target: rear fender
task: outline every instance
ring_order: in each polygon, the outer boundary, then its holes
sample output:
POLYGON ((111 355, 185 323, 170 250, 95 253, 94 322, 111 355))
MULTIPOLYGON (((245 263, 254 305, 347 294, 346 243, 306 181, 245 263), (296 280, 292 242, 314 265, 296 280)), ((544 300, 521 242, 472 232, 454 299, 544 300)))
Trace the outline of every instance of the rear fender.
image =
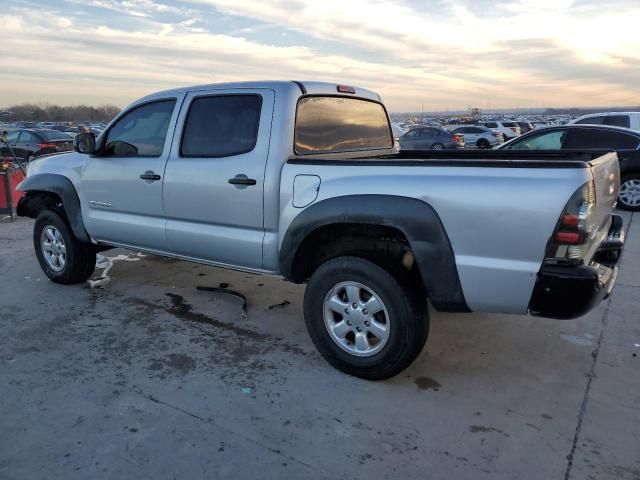
POLYGON ((458 275, 454 254, 449 240, 439 216, 429 204, 412 198, 386 195, 354 195, 331 198, 312 205, 297 216, 292 222, 284 235, 280 250, 280 271, 285 278, 295 281, 300 281, 294 278, 294 265, 297 253, 304 240, 318 228, 337 223, 356 223, 386 226, 396 228, 404 234, 414 255, 429 298, 434 307, 441 311, 470 312, 466 303, 458 275))

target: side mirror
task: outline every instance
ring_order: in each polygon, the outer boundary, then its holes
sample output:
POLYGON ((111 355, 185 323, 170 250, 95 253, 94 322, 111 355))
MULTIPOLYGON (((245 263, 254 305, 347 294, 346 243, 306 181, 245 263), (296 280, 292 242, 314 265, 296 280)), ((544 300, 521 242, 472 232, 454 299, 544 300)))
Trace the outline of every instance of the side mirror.
POLYGON ((96 149, 96 141, 94 133, 78 133, 74 138, 73 143, 74 151, 85 154, 91 154, 95 153, 96 149))

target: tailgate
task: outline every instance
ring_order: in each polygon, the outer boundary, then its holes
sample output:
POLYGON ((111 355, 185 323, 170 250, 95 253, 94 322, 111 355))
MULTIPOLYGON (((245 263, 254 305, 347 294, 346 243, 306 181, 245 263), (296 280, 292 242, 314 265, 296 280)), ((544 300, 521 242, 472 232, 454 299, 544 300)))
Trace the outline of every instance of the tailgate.
POLYGON ((612 211, 614 210, 620 185, 620 175, 618 157, 614 151, 603 155, 594 160, 589 163, 594 181, 595 187, 596 213, 595 224, 607 231, 611 217, 612 211))

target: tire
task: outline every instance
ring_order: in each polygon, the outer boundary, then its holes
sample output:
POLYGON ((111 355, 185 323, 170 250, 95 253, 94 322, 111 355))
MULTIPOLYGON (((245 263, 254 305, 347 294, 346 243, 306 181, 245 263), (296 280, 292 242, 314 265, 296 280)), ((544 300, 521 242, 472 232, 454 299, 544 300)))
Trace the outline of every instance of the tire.
POLYGON ((437 142, 433 144, 432 143, 431 150, 444 150, 445 148, 445 146, 441 143, 437 142))
POLYGON ((477 141, 477 147, 480 149, 486 149, 490 148, 490 143, 487 139, 483 138, 482 138, 477 141))
POLYGON ((45 275, 53 282, 63 284, 74 284, 83 282, 89 278, 95 269, 96 255, 94 248, 90 245, 81 242, 76 238, 64 219, 57 213, 51 210, 44 210, 38 216, 34 226, 33 237, 34 247, 38 261, 45 275))
POLYGON ((332 366, 345 373, 368 380, 381 380, 394 376, 410 365, 423 349, 429 330, 429 319, 425 301, 421 296, 421 290, 412 287, 407 275, 393 275, 379 265, 359 257, 344 256, 332 259, 321 265, 312 275, 306 289, 304 299, 304 313, 306 326, 313 342, 319 352, 332 366), (364 335, 372 348, 356 353, 356 328, 362 328, 360 335, 364 335), (374 305, 370 301, 375 296, 383 308, 373 316, 366 317, 366 305, 374 305), (385 326, 386 338, 381 341, 371 333, 374 329, 372 324, 385 326), (360 295, 347 297, 346 287, 352 288, 360 285, 360 295), (341 340, 333 338, 339 335, 331 334, 331 323, 339 334, 348 331, 341 340), (353 300, 357 297, 357 309, 353 308, 353 300), (343 309, 349 309, 349 315, 340 313, 343 309), (366 295, 373 292, 372 298, 366 295))
POLYGON ((620 182, 620 189, 618 197, 618 207, 623 210, 632 211, 640 211, 640 172, 623 175, 620 182))

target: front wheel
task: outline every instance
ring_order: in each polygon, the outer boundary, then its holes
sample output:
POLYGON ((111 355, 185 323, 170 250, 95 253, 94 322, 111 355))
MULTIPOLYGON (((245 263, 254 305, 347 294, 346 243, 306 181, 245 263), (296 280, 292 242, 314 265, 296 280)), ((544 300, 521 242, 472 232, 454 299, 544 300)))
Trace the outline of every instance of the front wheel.
POLYGON ((369 380, 381 380, 394 376, 406 368, 422 350, 428 335, 429 323, 425 303, 414 287, 400 275, 395 276, 373 262, 361 258, 344 256, 333 259, 320 266, 310 278, 304 297, 304 312, 307 329, 318 351, 334 367, 346 373, 369 380))
POLYGON ((631 211, 640 211, 640 173, 634 173, 623 176, 620 183, 620 188, 618 196, 618 205, 621 209, 631 211))
POLYGON ((76 238, 64 219, 56 212, 49 210, 44 210, 38 216, 34 226, 33 239, 36 255, 41 268, 48 278, 54 282, 64 284, 73 284, 82 282, 88 279, 95 269, 96 253, 92 246, 81 242, 76 238))

